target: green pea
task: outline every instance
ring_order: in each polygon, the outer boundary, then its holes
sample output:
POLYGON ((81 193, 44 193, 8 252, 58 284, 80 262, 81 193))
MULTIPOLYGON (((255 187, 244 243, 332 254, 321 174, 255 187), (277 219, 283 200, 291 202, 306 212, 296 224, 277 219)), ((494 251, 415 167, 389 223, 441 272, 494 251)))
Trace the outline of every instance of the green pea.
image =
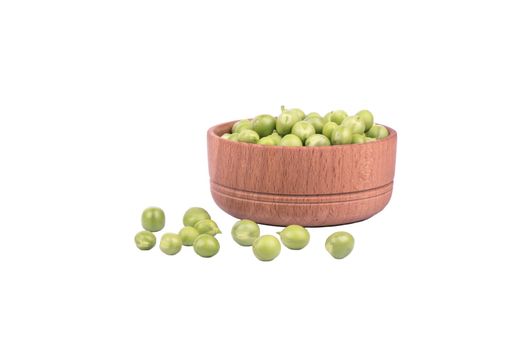
POLYGON ((299 118, 295 115, 288 112, 282 112, 279 116, 276 122, 276 131, 277 131, 279 135, 283 136, 288 134, 291 132, 292 128, 299 120, 299 118))
POLYGON ((305 143, 305 146, 313 147, 320 146, 330 146, 331 144, 330 140, 324 135, 320 134, 314 134, 307 139, 305 143))
POLYGON ((382 139, 388 136, 389 134, 388 130, 384 126, 375 124, 377 125, 372 126, 368 132, 367 131, 366 136, 371 137, 378 139, 382 139))
POLYGON ((374 118, 371 112, 367 110, 360 110, 356 115, 358 118, 362 120, 365 124, 365 131, 368 131, 374 124, 374 118))
POLYGON ((153 248, 155 246, 156 242, 156 238, 154 234, 148 231, 142 231, 138 233, 137 233, 134 238, 137 248, 141 250, 149 250, 153 248))
POLYGON ((352 132, 350 128, 343 126, 339 126, 333 130, 331 140, 332 145, 336 145, 351 144, 352 140, 352 132))
POLYGON ((278 239, 273 236, 269 235, 263 235, 256 239, 252 245, 252 249, 254 254, 259 260, 264 261, 270 261, 276 258, 280 253, 281 249, 281 245, 278 239))
POLYGON ((361 144, 366 142, 366 136, 365 136, 361 134, 352 134, 352 144, 361 144))
POLYGON ((309 117, 307 116, 305 120, 314 126, 315 131, 317 134, 321 134, 324 126, 325 124, 324 119, 320 116, 313 116, 309 117))
POLYGON ((240 245, 245 246, 251 246, 256 239, 260 236, 260 229, 257 223, 251 220, 243 219, 244 220, 237 221, 232 228, 231 234, 235 242, 236 242, 240 245))
POLYGON ((313 125, 306 121, 299 121, 294 125, 292 129, 292 133, 300 138, 302 143, 309 137, 315 134, 315 129, 313 125))
POLYGON ((214 236, 206 234, 200 234, 195 240, 193 244, 194 251, 200 256, 208 258, 213 256, 217 254, 220 248, 219 242, 214 236))
POLYGON ((236 122, 232 127, 232 133, 239 133, 243 130, 251 130, 252 128, 252 121, 248 119, 244 119, 236 122))
POLYGON ((274 140, 276 145, 279 145, 282 138, 275 130, 271 135, 267 136, 270 137, 274 140))
POLYGON ((221 138, 228 139, 230 139, 228 138, 232 135, 229 133, 224 133, 221 137, 221 138))
POLYGON ((305 118, 305 112, 298 108, 287 109, 286 110, 284 106, 281 106, 281 111, 291 113, 291 114, 296 116, 298 120, 298 121, 306 119, 305 118))
POLYGON ((238 140, 239 142, 250 143, 257 143, 259 140, 259 136, 256 131, 245 129, 240 132, 238 140))
POLYGON ((312 112, 306 115, 305 120, 312 118, 318 118, 316 117, 322 118, 322 116, 318 113, 316 112, 312 112))
POLYGON ((186 211, 183 217, 183 222, 184 226, 193 226, 199 221, 206 219, 211 219, 210 215, 209 214, 205 209, 198 207, 192 207, 186 211))
POLYGON ((231 134, 228 138, 228 140, 236 142, 240 141, 239 140, 239 135, 241 134, 237 133, 235 133, 231 134))
POLYGON ((373 142, 377 140, 374 138, 369 137, 365 136, 365 143, 373 142))
POLYGON ((293 134, 288 134, 288 135, 283 136, 279 146, 293 146, 298 147, 303 146, 301 139, 297 136, 293 134))
POLYGON ((334 129, 338 127, 338 125, 334 122, 326 122, 324 126, 323 127, 322 134, 328 138, 331 139, 332 134, 334 129))
POLYGON ((221 232, 215 221, 214 221, 210 219, 205 219, 198 221, 194 226, 194 227, 199 233, 200 234, 206 234, 213 235, 220 234, 221 232))
POLYGON ((190 226, 186 226, 179 231, 179 235, 182 241, 182 244, 186 246, 191 246, 196 238, 199 234, 199 233, 194 227, 190 226))
POLYGON ((310 235, 308 231, 303 227, 299 225, 289 225, 284 230, 279 233, 282 242, 286 247, 290 249, 297 250, 304 248, 308 244, 310 239, 310 235))
POLYGON ((343 110, 335 110, 337 111, 333 111, 326 114, 324 118, 326 123, 331 121, 334 122, 339 125, 341 124, 341 122, 349 115, 343 110))
POLYGON ((350 117, 348 117, 343 120, 341 124, 341 126, 349 127, 352 131, 352 133, 354 133, 361 134, 365 132, 365 126, 366 128, 364 121, 361 120, 354 116, 350 117))
POLYGON ((272 134, 276 126, 276 121, 274 117, 270 115, 265 114, 257 116, 253 119, 252 124, 252 128, 260 137, 264 137, 272 134))
POLYGON ((350 254, 354 247, 354 237, 350 234, 343 231, 338 232, 334 233, 328 237, 325 243, 325 247, 328 252, 336 259, 340 259, 344 258, 350 254))
POLYGON ((162 252, 163 252, 168 255, 174 255, 178 253, 181 249, 182 245, 182 241, 181 237, 177 234, 171 233, 165 233, 161 238, 161 240, 159 246, 162 252))
POLYGON ((256 143, 262 145, 266 145, 273 146, 278 145, 278 142, 274 138, 270 136, 267 136, 262 138, 256 143))
POLYGON ((143 228, 148 231, 152 232, 156 232, 162 230, 165 225, 165 215, 162 209, 155 207, 149 207, 143 211, 141 219, 143 228))

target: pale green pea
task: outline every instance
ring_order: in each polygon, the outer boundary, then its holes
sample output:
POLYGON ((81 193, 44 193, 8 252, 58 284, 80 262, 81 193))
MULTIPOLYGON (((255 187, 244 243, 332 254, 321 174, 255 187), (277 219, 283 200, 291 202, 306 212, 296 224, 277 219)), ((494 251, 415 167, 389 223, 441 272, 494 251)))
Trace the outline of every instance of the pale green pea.
POLYGON ((352 140, 352 132, 350 128, 342 126, 339 126, 333 130, 331 140, 332 145, 336 145, 351 144, 352 140))
POLYGON ((182 241, 181 237, 177 234, 171 233, 165 233, 161 238, 161 240, 159 246, 162 252, 163 252, 168 255, 174 255, 178 253, 181 249, 182 245, 182 241))
POLYGON ((240 132, 238 140, 239 142, 248 143, 257 143, 259 140, 259 136, 256 131, 245 129, 240 132))
POLYGON ((259 260, 264 261, 270 261, 276 258, 280 253, 281 249, 281 245, 279 241, 276 237, 269 235, 263 235, 256 239, 252 245, 252 249, 254 254, 259 260))
POLYGON ((296 147, 303 146, 301 139, 297 136, 293 134, 290 134, 283 136, 279 145, 282 146, 289 146, 296 147))
POLYGON ((265 114, 257 116, 253 119, 252 124, 252 128, 260 137, 264 137, 272 134, 276 126, 276 121, 274 117, 270 115, 265 114))
POLYGON ((354 237, 350 234, 343 231, 338 232, 334 233, 328 237, 325 243, 325 247, 328 252, 336 259, 340 259, 344 258, 350 254, 354 247, 354 237))
POLYGON ((220 234, 221 232, 216 222, 210 219, 205 219, 198 221, 194 226, 194 227, 199 233, 200 234, 206 234, 213 235, 220 234))
POLYGON ((179 235, 182 241, 182 244, 186 246, 191 246, 196 238, 199 234, 199 233, 195 228, 190 226, 186 226, 179 231, 179 235))
POLYGON ((354 133, 361 134, 365 132, 365 126, 366 128, 364 121, 363 121, 359 119, 355 116, 351 116, 346 118, 342 121, 341 126, 349 127, 352 131, 352 133, 354 133))
POLYGON ((251 246, 256 239, 260 236, 260 229, 257 223, 251 220, 243 219, 244 220, 237 221, 232 228, 231 233, 234 240, 236 242, 240 245, 245 246, 251 246))
POLYGON ((331 139, 332 134, 334 129, 338 127, 338 125, 334 122, 326 122, 324 126, 323 127, 322 134, 328 138, 331 139))
POLYGON ((219 242, 214 236, 207 234, 200 234, 195 240, 193 244, 194 251, 200 256, 208 258, 213 256, 217 254, 220 248, 219 242))
POLYGON ((292 133, 300 138, 302 143, 309 137, 315 134, 315 130, 314 126, 310 123, 306 121, 299 121, 294 125, 292 129, 292 133))
POLYGON ((310 238, 309 232, 303 227, 299 225, 289 225, 279 233, 282 242, 287 248, 295 250, 303 249, 309 242, 310 238))
POLYGON ((134 238, 135 243, 138 249, 143 250, 149 250, 153 248, 155 246, 156 242, 156 238, 154 234, 148 231, 142 231, 138 233, 137 233, 134 238))
POLYGON ((361 134, 352 134, 352 144, 361 144, 366 142, 366 136, 365 136, 361 134))
POLYGON ((378 139, 382 139, 388 136, 389 134, 387 128, 382 125, 377 125, 377 124, 373 126, 372 126, 368 132, 367 131, 366 136, 371 137, 378 139))
POLYGON ((141 219, 142 225, 144 229, 151 232, 155 232, 159 231, 163 229, 165 225, 165 215, 162 209, 155 207, 149 207, 143 211, 141 219))
POLYGON ((183 222, 184 226, 193 226, 199 221, 206 219, 211 219, 210 215, 209 214, 205 209, 198 207, 193 207, 188 209, 185 213, 183 217, 183 222))
POLYGON ((244 119, 236 122, 232 127, 232 133, 239 133, 243 130, 251 130, 252 128, 252 121, 248 119, 244 119))
POLYGON ((331 144, 330 140, 324 135, 320 134, 316 134, 311 136, 306 140, 305 145, 306 146, 312 147, 321 146, 330 146, 331 144))
POLYGON ((365 126, 365 131, 368 131, 374 124, 374 119, 373 115, 370 111, 366 110, 360 110, 356 115, 358 118, 364 121, 366 128, 365 126))

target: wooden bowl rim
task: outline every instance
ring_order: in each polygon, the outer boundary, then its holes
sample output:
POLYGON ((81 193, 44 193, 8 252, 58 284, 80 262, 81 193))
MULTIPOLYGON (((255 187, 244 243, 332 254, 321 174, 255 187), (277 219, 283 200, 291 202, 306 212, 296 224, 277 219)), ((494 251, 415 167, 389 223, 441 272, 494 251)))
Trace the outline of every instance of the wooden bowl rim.
POLYGON ((235 120, 215 125, 208 130, 208 136, 219 139, 219 142, 233 142, 241 147, 257 147, 267 149, 281 150, 284 149, 297 152, 310 152, 313 150, 320 150, 327 151, 331 149, 349 148, 351 147, 368 146, 384 142, 388 142, 397 137, 397 132, 392 128, 388 126, 382 124, 378 124, 386 127, 390 134, 385 138, 372 142, 360 144, 347 144, 341 145, 319 146, 310 147, 302 146, 272 146, 248 143, 241 142, 237 142, 222 138, 221 136, 217 134, 217 130, 222 128, 229 124, 233 125, 233 124, 239 120, 235 120))

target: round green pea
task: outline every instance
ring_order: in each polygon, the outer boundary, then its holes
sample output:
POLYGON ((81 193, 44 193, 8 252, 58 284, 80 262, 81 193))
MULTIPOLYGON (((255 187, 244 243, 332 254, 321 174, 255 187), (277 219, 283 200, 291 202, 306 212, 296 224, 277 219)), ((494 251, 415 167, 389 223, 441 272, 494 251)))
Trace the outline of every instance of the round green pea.
POLYGON ((326 122, 322 130, 322 134, 328 138, 331 139, 332 134, 334 129, 338 127, 338 126, 339 125, 334 122, 326 122))
POLYGON ((149 207, 143 211, 141 219, 142 225, 144 229, 151 232, 155 232, 159 231, 163 229, 165 225, 165 215, 162 209, 155 207, 149 207))
POLYGON ((366 142, 366 136, 365 136, 361 134, 352 134, 352 144, 361 144, 366 142))
POLYGON ((220 248, 219 242, 214 236, 206 234, 200 234, 195 240, 193 244, 194 251, 200 256, 208 258, 213 256, 217 254, 220 248))
POLYGON ((239 140, 239 135, 241 134, 237 133, 232 133, 234 134, 229 135, 228 140, 236 142, 240 141, 239 140))
POLYGON ((312 112, 306 115, 305 120, 312 118, 318 118, 316 117, 322 118, 322 116, 318 113, 316 112, 312 112))
POLYGON ((293 134, 289 134, 282 137, 282 138, 279 145, 282 146, 293 146, 298 147, 303 146, 301 139, 297 136, 293 134))
POLYGON ((194 226, 194 227, 199 233, 200 234, 206 234, 213 235, 220 234, 221 232, 217 224, 213 220, 209 219, 205 219, 198 221, 194 226))
POLYGON ((310 239, 310 235, 308 231, 303 227, 299 225, 289 225, 284 230, 279 233, 282 242, 286 247, 290 249, 297 250, 304 248, 308 244, 310 239))
POLYGON ((239 142, 250 143, 257 143, 259 140, 259 135, 255 131, 247 129, 245 129, 240 132, 238 140, 239 142))
POLYGON ((317 134, 321 134, 324 126, 325 124, 324 119, 320 116, 313 116, 309 117, 307 116, 305 120, 314 126, 315 131, 317 134))
POLYGON ((365 136, 365 143, 373 142, 377 140, 374 138, 369 137, 365 136))
POLYGON ((354 237, 350 234, 344 231, 340 231, 334 233, 328 237, 325 243, 325 247, 328 252, 336 259, 340 259, 344 258, 350 254, 354 247, 354 237))
POLYGON ((270 261, 276 258, 280 253, 281 249, 281 245, 279 241, 276 237, 269 235, 263 235, 256 239, 252 245, 252 249, 254 254, 259 260, 264 261, 270 261))
POLYGON ((388 130, 384 126, 375 124, 377 125, 372 126, 368 132, 367 131, 366 136, 371 137, 378 139, 382 139, 388 136, 389 134, 388 130))
POLYGON ((341 122, 349 115, 343 110, 335 110, 337 111, 333 111, 326 114, 324 118, 326 123, 327 122, 332 121, 339 125, 341 124, 341 122))
POLYGON ((361 120, 354 116, 353 116, 345 118, 342 122, 341 126, 349 127, 352 131, 352 133, 363 134, 365 131, 366 126, 365 125, 364 121, 361 120))
POLYGON ((339 126, 333 130, 331 140, 332 145, 336 145, 351 144, 352 140, 352 132, 350 128, 343 126, 339 126))
POLYGON ((297 136, 301 139, 302 143, 309 137, 315 134, 316 132, 314 126, 310 123, 306 121, 299 121, 293 126, 292 130, 292 134, 296 135, 297 136))
POLYGON ((282 112, 279 116, 276 122, 276 130, 281 137, 290 133, 294 124, 298 122, 299 118, 294 114, 287 112, 282 112))
POLYGON ((161 238, 161 240, 159 246, 162 252, 163 252, 168 255, 174 255, 178 253, 181 249, 182 247, 182 241, 181 237, 177 234, 171 233, 165 233, 161 238))
POLYGON ((271 135, 267 136, 271 138, 275 141, 276 146, 277 145, 279 145, 282 138, 275 130, 271 135))
POLYGON ((224 133, 221 137, 221 138, 228 139, 230 139, 228 138, 232 135, 229 133, 224 133))
POLYGON ((356 115, 358 118, 362 120, 365 124, 365 131, 368 131, 374 124, 374 118, 371 112, 367 110, 360 110, 356 115))
POLYGON ((155 246, 156 242, 156 238, 154 234, 148 231, 142 231, 138 233, 137 233, 134 238, 137 248, 141 250, 149 250, 153 248, 155 246))
POLYGON ((276 139, 270 136, 265 136, 258 140, 257 144, 264 145, 273 146, 278 145, 279 142, 275 140, 276 139))
POLYGON ((236 122, 232 127, 232 133, 239 133, 243 130, 251 130, 252 128, 252 121, 248 119, 244 119, 236 122))
POLYGON ((181 239, 184 246, 191 246, 196 238, 199 234, 198 230, 191 226, 186 226, 179 231, 179 235, 181 239))
POLYGON ((276 126, 276 121, 274 117, 270 115, 265 114, 257 116, 253 119, 252 124, 252 128, 260 137, 264 137, 272 134, 276 126))
POLYGON ((305 112, 298 108, 287 109, 286 110, 284 106, 281 106, 281 111, 283 112, 287 112, 297 117, 298 121, 306 119, 305 118, 305 112))
POLYGON ((330 146, 331 144, 330 140, 324 135, 320 134, 314 134, 307 139, 305 143, 305 146, 313 147, 320 146, 330 146))
POLYGON ((232 228, 231 233, 234 240, 236 242, 240 245, 245 246, 251 246, 254 242, 260 235, 260 229, 257 223, 250 220, 245 219, 237 221, 232 228))
POLYGON ((210 215, 209 214, 205 209, 198 207, 192 207, 186 211, 183 217, 183 222, 184 226, 193 226, 199 221, 206 219, 211 219, 210 215))

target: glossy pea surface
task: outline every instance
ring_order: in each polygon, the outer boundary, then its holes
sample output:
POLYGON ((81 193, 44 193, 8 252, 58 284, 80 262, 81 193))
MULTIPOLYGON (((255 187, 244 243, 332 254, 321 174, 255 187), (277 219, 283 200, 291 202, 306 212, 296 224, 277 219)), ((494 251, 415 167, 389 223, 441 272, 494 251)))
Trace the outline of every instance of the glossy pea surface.
POLYGON ((179 235, 181 239, 184 246, 191 246, 196 238, 199 234, 199 232, 194 227, 190 226, 186 226, 179 231, 179 235))
POLYGON ((350 128, 343 126, 339 126, 333 130, 331 138, 331 143, 334 145, 352 144, 352 132, 350 128))
POLYGON ((153 248, 155 246, 156 242, 156 238, 154 234, 148 231, 142 231, 138 233, 137 233, 134 238, 135 243, 138 249, 143 250, 149 250, 153 248))
POLYGON ((239 134, 238 140, 239 142, 256 144, 259 140, 260 138, 257 132, 253 131, 254 130, 244 129, 246 130, 242 130, 239 134))
POLYGON ((354 237, 349 233, 343 231, 339 231, 334 233, 328 237, 325 243, 325 247, 328 252, 336 259, 340 259, 344 258, 350 254, 354 247, 354 237))
POLYGON ((349 117, 345 118, 341 124, 341 126, 349 127, 352 131, 352 133, 354 133, 361 134, 365 132, 365 128, 366 128, 364 121, 361 120, 355 116, 351 116, 353 117, 349 117))
POLYGON ((287 248, 295 250, 303 249, 309 242, 310 238, 310 235, 307 229, 299 225, 289 225, 279 233, 282 242, 287 248))
POLYGON ((202 234, 197 237, 194 242, 193 245, 194 250, 199 256, 208 258, 213 256, 217 254, 220 248, 219 241, 213 236, 206 234, 202 234))
POLYGON ((209 219, 211 218, 209 214, 205 209, 198 207, 193 207, 188 209, 185 213, 183 217, 183 222, 184 226, 194 226, 197 222, 202 220, 205 219, 209 219))
POLYGON ((288 112, 282 112, 279 116, 276 122, 276 131, 277 131, 279 135, 283 136, 289 134, 290 134, 291 131, 293 126, 299 121, 299 118, 295 115, 288 112))
POLYGON ((256 239, 252 245, 252 249, 254 254, 259 260, 264 261, 270 261, 276 258, 280 253, 281 249, 281 245, 279 241, 276 237, 269 235, 263 235, 256 239))
POLYGON ((237 221, 232 228, 231 233, 234 240, 236 242, 240 245, 245 246, 251 246, 256 239, 260 236, 260 229, 258 224, 251 220, 243 219, 244 220, 237 221))
POLYGON ((174 255, 178 253, 181 249, 182 247, 182 241, 181 237, 177 234, 171 233, 167 233, 163 235, 162 235, 159 246, 161 251, 168 255, 174 255))
POLYGON ((163 229, 165 225, 165 215, 163 210, 157 207, 149 207, 142 212, 141 222, 144 229, 151 232, 155 232, 159 231, 163 229))
POLYGON ((324 135, 320 134, 316 134, 311 136, 306 140, 305 145, 306 146, 310 147, 325 146, 330 146, 331 144, 330 140, 324 135))
POLYGON ((365 126, 365 131, 368 131, 374 124, 374 119, 373 115, 370 111, 366 110, 361 110, 355 115, 364 122, 366 127, 365 126))
POLYGON ((274 117, 270 115, 265 114, 257 116, 253 119, 252 124, 252 128, 261 138, 272 134, 276 126, 276 121, 274 117))
POLYGON ((248 119, 244 119, 236 122, 232 127, 232 134, 235 133, 239 133, 243 130, 250 129, 252 129, 252 121, 248 119))
POLYGON ((388 136, 390 134, 389 133, 386 127, 379 125, 375 124, 377 125, 372 126, 370 129, 366 134, 366 136, 371 137, 378 139, 382 139, 388 136))
POLYGON ((320 134, 322 133, 323 128, 325 124, 324 119, 320 116, 314 116, 308 117, 308 115, 305 119, 305 121, 306 121, 314 126, 315 132, 315 133, 320 134))
POLYGON ((194 226, 194 227, 199 233, 200 234, 204 234, 215 235, 221 233, 221 231, 215 221, 214 221, 210 219, 205 219, 198 221, 194 226))
POLYGON ((290 134, 283 136, 279 145, 282 146, 296 147, 300 147, 304 145, 303 144, 300 138, 297 136, 293 134, 290 134))
POLYGON ((326 122, 324 126, 323 125, 322 134, 325 136, 330 140, 334 129, 338 127, 338 126, 339 125, 334 122, 326 122))
POLYGON ((314 126, 310 123, 306 121, 298 121, 293 127, 291 131, 292 133, 300 138, 302 143, 304 143, 308 137, 312 136, 316 133, 315 130, 314 126))

